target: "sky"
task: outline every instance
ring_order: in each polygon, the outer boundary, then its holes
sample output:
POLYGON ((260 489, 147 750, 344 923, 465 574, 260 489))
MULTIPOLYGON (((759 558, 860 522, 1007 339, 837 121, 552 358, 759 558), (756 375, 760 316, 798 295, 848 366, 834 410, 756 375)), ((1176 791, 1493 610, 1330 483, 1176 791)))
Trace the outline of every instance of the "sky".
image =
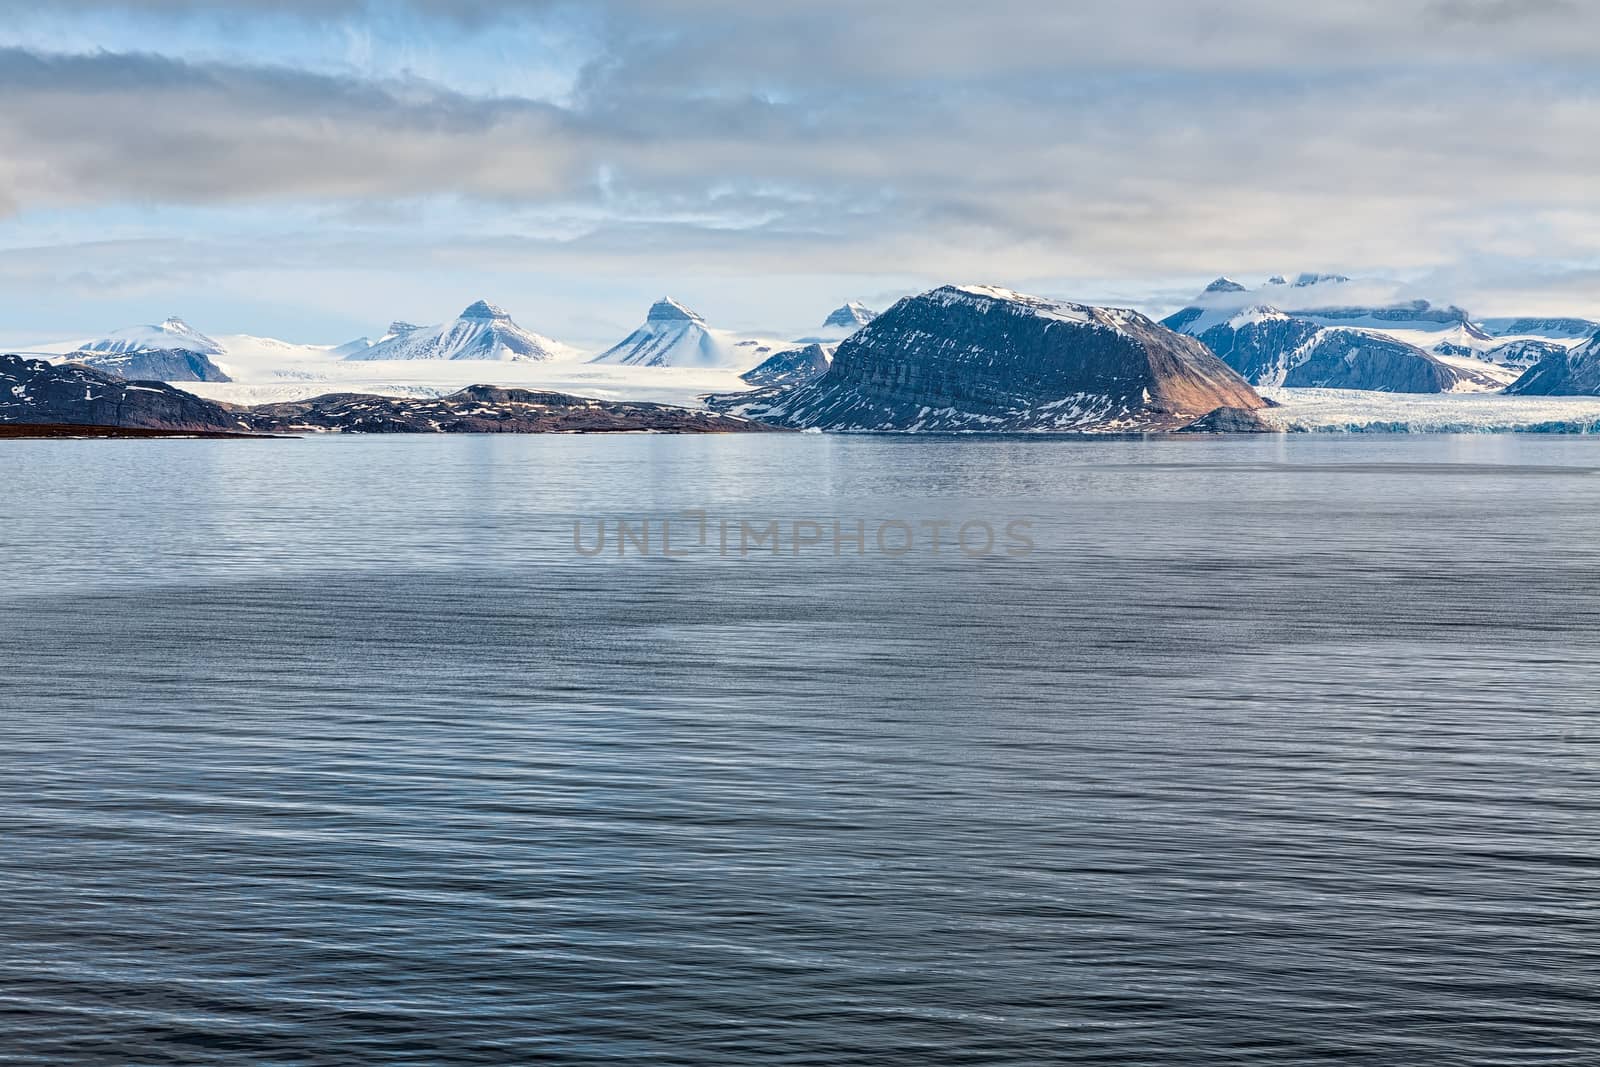
POLYGON ((479 297, 506 306, 523 326, 581 345, 608 345, 637 323, 652 300, 670 293, 723 328, 797 335, 848 299, 876 306, 944 282, 987 282, 1058 297, 1168 312, 1220 273, 1255 283, 1271 274, 1328 271, 1388 281, 1399 296, 1457 303, 1477 314, 1600 314, 1600 5, 1582 0, 1354 0, 1312 5, 1263 0, 1017 0, 892 2, 701 0, 287 0, 0 3, 0 344, 83 336, 179 314, 202 330, 329 343, 380 333, 391 319, 442 322, 479 297))

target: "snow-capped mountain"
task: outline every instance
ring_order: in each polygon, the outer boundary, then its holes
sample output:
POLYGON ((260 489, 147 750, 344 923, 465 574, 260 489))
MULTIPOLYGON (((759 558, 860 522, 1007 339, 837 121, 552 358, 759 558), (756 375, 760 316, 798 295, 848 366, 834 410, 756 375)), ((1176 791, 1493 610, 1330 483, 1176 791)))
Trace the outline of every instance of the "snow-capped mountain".
POLYGON ((756 388, 800 384, 824 375, 831 365, 834 347, 818 343, 812 343, 799 348, 777 352, 752 369, 741 375, 741 380, 756 388))
POLYGON ((1488 354, 1492 351, 1509 361, 1527 356, 1508 350, 1457 306, 1437 307, 1424 300, 1384 301, 1376 288, 1339 275, 1303 273, 1291 283, 1278 276, 1253 290, 1225 277, 1212 282, 1189 306, 1162 321, 1168 327, 1198 338, 1256 386, 1343 388, 1395 392, 1494 391, 1514 379, 1516 371, 1497 366, 1488 354))
POLYGON ((369 347, 350 352, 343 358, 355 361, 403 360, 452 360, 539 361, 552 359, 567 352, 566 347, 548 338, 524 329, 514 322, 506 311, 485 301, 478 301, 467 307, 455 320, 433 327, 420 327, 402 322, 393 323, 384 337, 369 347))
POLYGON ((615 345, 588 362, 595 363, 610 363, 649 367, 719 367, 749 364, 749 358, 738 353, 733 340, 726 332, 710 328, 698 314, 668 296, 651 305, 644 323, 615 345))
POLYGON ((852 301, 831 312, 824 322, 824 326, 840 327, 853 329, 867 324, 877 317, 877 312, 870 310, 860 303, 852 301))
POLYGON ((1600 395, 1600 332, 1585 342, 1570 349, 1551 352, 1509 387, 1506 391, 1510 395, 1551 396, 1600 395))
POLYGON ((843 340, 875 319, 878 313, 857 302, 852 301, 836 309, 827 316, 821 328, 808 336, 798 339, 797 344, 833 344, 843 340))
POLYGON ((173 350, 195 352, 210 356, 222 356, 224 349, 220 343, 194 329, 177 316, 171 316, 158 325, 133 326, 114 331, 105 337, 77 345, 77 351, 100 353, 113 353, 169 351, 173 350))
POLYGON ((1503 343, 1483 353, 1482 358, 1499 365, 1510 367, 1530 367, 1549 356, 1563 354, 1575 346, 1568 343, 1533 337, 1523 337, 1503 343))
POLYGON ((366 336, 362 336, 346 343, 332 347, 329 351, 334 358, 341 359, 346 359, 370 349, 375 343, 366 336))
POLYGON ((1271 307, 1254 306, 1194 333, 1195 321, 1189 321, 1188 330, 1253 385, 1265 387, 1342 388, 1387 392, 1428 393, 1499 388, 1507 379, 1493 375, 1491 366, 1472 360, 1446 360, 1386 334, 1370 329, 1321 325, 1312 318, 1288 314, 1271 307))
POLYGON ((992 286, 948 286, 902 300, 840 345, 826 374, 803 384, 716 399, 727 410, 793 427, 850 430, 1068 430, 1084 432, 1180 428, 1220 408, 1259 409, 1265 402, 1232 370, 1198 342, 1165 329, 1139 313, 1043 299, 992 286))
POLYGON ((233 380, 204 353, 185 349, 167 349, 161 350, 135 349, 112 352, 80 352, 69 354, 64 362, 77 363, 130 381, 197 382, 227 383, 233 380))

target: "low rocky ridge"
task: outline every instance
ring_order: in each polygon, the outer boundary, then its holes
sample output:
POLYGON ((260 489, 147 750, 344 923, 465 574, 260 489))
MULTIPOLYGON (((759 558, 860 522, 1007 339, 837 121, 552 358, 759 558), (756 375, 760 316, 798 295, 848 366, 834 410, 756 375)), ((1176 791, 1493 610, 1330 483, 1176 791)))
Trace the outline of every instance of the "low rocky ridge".
POLYGON ((129 380, 171 382, 229 382, 233 380, 204 353, 182 349, 129 349, 118 352, 104 353, 81 351, 68 356, 68 360, 129 380))
POLYGON ((250 432, 252 428, 243 412, 204 399, 157 381, 129 381, 78 363, 56 364, 7 354, 0 357, 0 423, 101 426, 152 430, 250 432))
POLYGON ((554 392, 478 385, 438 398, 400 398, 358 394, 332 394, 297 402, 262 405, 249 409, 250 424, 259 432, 454 433, 641 432, 706 433, 764 431, 772 428, 714 412, 693 410, 656 404, 603 401, 554 392))
POLYGON ((757 366, 741 375, 741 380, 756 388, 798 385, 815 379, 826 373, 831 365, 834 347, 814 342, 803 347, 775 353, 757 366))
POLYGON ((1233 407, 1221 407, 1181 428, 1179 433, 1207 433, 1226 434, 1249 433, 1284 433, 1283 428, 1264 419, 1257 411, 1233 407))
POLYGON ((272 434, 303 432, 404 433, 674 432, 683 433, 758 432, 774 429, 723 414, 654 404, 601 401, 552 392, 472 386, 440 398, 400 398, 358 394, 333 394, 298 402, 242 407, 209 401, 160 382, 127 381, 79 364, 59 364, 11 355, 0 356, 0 425, 75 426, 160 431, 272 434))
POLYGON ((1600 333, 1596 333, 1589 341, 1571 350, 1550 353, 1505 390, 1507 394, 1530 396, 1557 396, 1600 395, 1600 333))
POLYGON ((989 286, 946 286, 899 302, 839 345, 827 374, 800 385, 710 399, 715 408, 795 428, 876 431, 1052 431, 1109 432, 1177 429, 1222 406, 1256 410, 1265 404, 1249 385, 1199 342, 1170 331, 1137 312, 1052 301, 989 286))
POLYGON ((170 430, 113 426, 48 423, 16 423, 0 422, 0 439, 120 439, 205 438, 247 439, 268 440, 270 435, 243 432, 186 430, 170 430))

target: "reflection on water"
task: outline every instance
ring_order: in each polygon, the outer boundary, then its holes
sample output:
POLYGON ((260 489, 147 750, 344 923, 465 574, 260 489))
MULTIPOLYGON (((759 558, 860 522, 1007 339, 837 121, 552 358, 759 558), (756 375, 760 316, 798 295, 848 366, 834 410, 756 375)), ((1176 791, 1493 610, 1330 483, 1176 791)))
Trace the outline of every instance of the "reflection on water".
POLYGON ((1596 589, 1599 443, 1568 439, 977 440, 794 438, 462 438, 272 442, 43 442, 6 445, 0 519, 0 1063, 437 1063, 1580 1063, 1600 1058, 1591 994, 1600 971, 1594 873, 1600 854, 1596 589), (572 551, 572 524, 689 511, 756 520, 1030 521, 1035 549, 1022 557, 824 552, 589 558, 572 551))

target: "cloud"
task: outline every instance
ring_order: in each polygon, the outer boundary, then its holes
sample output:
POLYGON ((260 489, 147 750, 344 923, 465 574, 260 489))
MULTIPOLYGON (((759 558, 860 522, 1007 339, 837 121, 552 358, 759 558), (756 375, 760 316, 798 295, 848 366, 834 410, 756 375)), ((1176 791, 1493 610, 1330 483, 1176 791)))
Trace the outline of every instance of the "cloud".
POLYGON ((1600 28, 1600 8, 1551 0, 1444 0, 1326 5, 1088 0, 1075 4, 926 0, 912 17, 893 5, 732 3, 727 0, 614 0, 594 5, 545 2, 117 3, 71 0, 51 7, 52 25, 96 28, 107 51, 61 50, 34 14, 29 45, 0 52, 0 208, 17 221, 58 218, 56 248, 94 247, 96 214, 120 208, 176 220, 122 249, 116 270, 137 273, 155 248, 203 244, 205 271, 247 270, 266 247, 245 213, 276 212, 273 256, 326 263, 336 255, 391 271, 419 263, 493 263, 497 269, 732 275, 753 272, 1126 283, 1310 268, 1411 276, 1470 260, 1583 264, 1600 255, 1593 177, 1600 165, 1600 80, 1586 52, 1600 28), (583 40, 562 93, 484 91, 498 65, 557 22, 583 40), (338 31, 381 42, 425 41, 427 64, 396 55, 299 62, 283 41, 330 39, 338 31), (280 46, 252 57, 270 25, 280 46))
POLYGON ((472 100, 425 86, 378 86, 297 71, 200 65, 146 55, 42 56, 10 49, 0 53, 0 89, 9 103, 0 116, 0 169, 7 197, 19 204, 49 206, 120 199, 190 202, 331 196, 402 195, 449 190, 487 197, 546 197, 576 181, 564 113, 536 102, 472 100))
POLYGON ((1581 9, 1571 0, 1436 0, 1429 9, 1431 13, 1448 23, 1460 23, 1499 28, 1511 24, 1532 20, 1560 19, 1565 26, 1580 19, 1581 9))

